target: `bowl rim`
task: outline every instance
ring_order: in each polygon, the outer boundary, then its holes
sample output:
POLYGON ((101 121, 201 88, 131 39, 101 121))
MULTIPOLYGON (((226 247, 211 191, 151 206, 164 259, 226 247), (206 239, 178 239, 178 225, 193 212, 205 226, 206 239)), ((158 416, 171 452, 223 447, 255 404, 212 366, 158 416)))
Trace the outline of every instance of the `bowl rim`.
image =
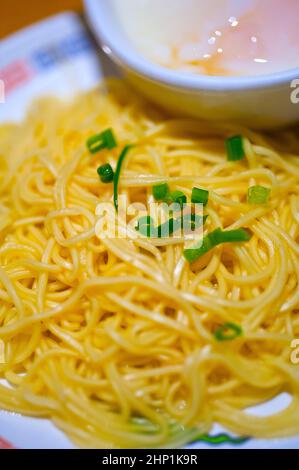
POLYGON ((104 3, 106 4, 112 13, 111 17, 116 16, 113 12, 112 0, 84 0, 85 7, 88 21, 93 31, 101 42, 101 46, 104 52, 109 55, 115 60, 135 71, 139 75, 145 77, 153 82, 159 82, 176 88, 192 90, 216 91, 220 92, 231 91, 248 91, 268 88, 289 86, 291 92, 293 80, 298 80, 297 87, 299 84, 299 67, 268 74, 249 76, 235 76, 231 77, 223 76, 211 76, 191 74, 166 68, 148 60, 133 47, 122 48, 120 42, 114 40, 115 36, 115 32, 113 26, 111 29, 111 21, 107 21, 106 11, 103 7, 104 3))

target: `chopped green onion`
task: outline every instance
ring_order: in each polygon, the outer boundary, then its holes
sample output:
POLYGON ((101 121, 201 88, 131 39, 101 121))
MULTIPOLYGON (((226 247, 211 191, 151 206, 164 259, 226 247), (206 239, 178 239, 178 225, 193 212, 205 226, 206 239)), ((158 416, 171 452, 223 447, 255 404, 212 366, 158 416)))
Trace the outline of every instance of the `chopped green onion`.
POLYGON ((205 205, 203 206, 207 205, 209 198, 209 191, 202 189, 194 187, 192 190, 191 202, 194 203, 199 203, 205 205))
POLYGON ((242 136, 239 135, 228 138, 225 143, 226 145, 227 157, 228 161, 237 161, 242 159, 245 157, 245 153, 243 144, 243 140, 242 136))
POLYGON ((120 174, 122 165, 125 158, 128 152, 132 147, 132 145, 126 145, 123 149, 119 157, 116 168, 114 178, 114 206, 116 210, 117 212, 118 210, 118 189, 120 174))
POLYGON ((235 230, 228 231, 224 231, 219 228, 204 237, 201 242, 201 246, 195 246, 192 248, 184 250, 184 256, 186 260, 190 263, 192 263, 198 259, 212 249, 218 245, 223 243, 238 242, 244 242, 250 240, 251 236, 246 230, 242 228, 235 230))
POLYGON ((138 225, 134 228, 138 231, 144 236, 150 237, 154 237, 156 236, 156 232, 154 227, 153 226, 153 221, 152 217, 148 216, 143 216, 138 220, 137 224, 138 225))
POLYGON ((86 143, 89 152, 93 154, 105 148, 105 145, 102 138, 102 134, 96 134, 88 139, 86 143))
POLYGON ((154 198, 158 201, 162 201, 168 204, 168 205, 175 204, 179 204, 180 208, 182 208, 183 204, 187 203, 187 198, 185 194, 181 191, 178 190, 170 192, 169 187, 167 183, 161 183, 163 184, 158 184, 153 186, 153 190, 152 188, 154 198))
POLYGON ((239 325, 229 322, 224 324, 215 331, 214 336, 218 342, 226 341, 230 341, 233 340, 242 335, 242 329, 239 325))
POLYGON ((169 220, 162 224, 157 227, 157 237, 160 238, 164 238, 174 233, 174 231, 178 230, 179 227, 180 229, 180 222, 177 220, 172 219, 174 218, 170 218, 169 220))
POLYGON ((257 185, 249 188, 248 191, 247 200, 249 204, 253 204, 257 205, 262 204, 267 204, 269 200, 271 190, 272 189, 257 185))
POLYGON ((98 152, 101 150, 106 148, 110 150, 116 147, 117 143, 112 130, 111 129, 107 129, 101 133, 93 136, 88 139, 86 143, 88 150, 93 154, 98 152))
POLYGON ((232 444, 234 445, 238 444, 242 444, 249 440, 249 437, 238 437, 230 436, 229 434, 225 433, 219 433, 221 434, 211 435, 207 434, 199 436, 199 437, 194 440, 194 442, 200 442, 198 441, 206 442, 212 445, 220 445, 226 443, 232 444))
POLYGON ((180 227, 180 220, 175 220, 172 218, 157 227, 153 227, 153 219, 149 216, 144 216, 139 219, 137 223, 136 230, 140 232, 144 236, 156 238, 164 238, 170 235, 180 227))
POLYGON ((107 149, 111 150, 116 147, 117 147, 117 142, 111 129, 108 129, 102 133, 103 139, 106 144, 107 149))
POLYGON ((160 201, 162 200, 166 197, 169 192, 169 187, 167 183, 163 183, 161 184, 157 184, 153 186, 152 190, 155 200, 160 201))
POLYGON ((186 226, 192 230, 190 231, 194 231, 200 227, 203 226, 206 221, 208 217, 208 215, 198 216, 200 215, 195 214, 191 213, 193 214, 186 214, 181 217, 181 228, 185 230, 186 226))
POLYGON ((228 231, 224 231, 219 228, 209 234, 210 239, 212 243, 216 246, 222 243, 241 242, 249 241, 251 237, 251 236, 248 231, 242 228, 234 230, 228 231))
POLYGON ((140 218, 137 223, 138 225, 137 224, 138 229, 140 225, 149 225, 153 223, 153 218, 149 216, 144 216, 140 218))
POLYGON ((208 234, 207 236, 203 237, 200 247, 194 247, 189 249, 185 249, 183 254, 185 258, 190 264, 194 262, 208 252, 214 247, 211 242, 208 234))
POLYGON ((187 202, 187 198, 185 194, 181 191, 178 190, 168 193, 165 199, 165 203, 166 202, 169 204, 179 204, 181 208, 182 207, 184 203, 185 205, 187 202))
POLYGON ((109 183, 113 181, 114 176, 114 172, 110 164, 108 163, 100 166, 97 170, 97 172, 100 178, 103 183, 109 183))
POLYGON ((167 221, 157 227, 153 227, 153 219, 149 216, 144 216, 139 219, 135 228, 138 231, 144 236, 158 238, 164 238, 176 232, 177 230, 185 228, 187 224, 190 224, 190 227, 193 231, 203 225, 207 219, 208 215, 200 216, 193 214, 187 214, 182 217, 175 219, 171 218, 167 221))

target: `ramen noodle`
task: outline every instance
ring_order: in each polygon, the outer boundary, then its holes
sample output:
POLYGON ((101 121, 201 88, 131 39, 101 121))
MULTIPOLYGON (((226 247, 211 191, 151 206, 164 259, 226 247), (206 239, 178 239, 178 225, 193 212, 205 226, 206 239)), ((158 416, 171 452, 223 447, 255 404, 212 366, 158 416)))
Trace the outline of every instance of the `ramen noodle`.
POLYGON ((264 135, 228 125, 211 126, 198 121, 170 118, 150 106, 120 82, 114 81, 67 104, 48 98, 35 103, 23 123, 2 125, 0 129, 0 228, 0 338, 4 345, 4 360, 0 365, 0 408, 26 415, 48 418, 76 444, 83 447, 110 448, 143 447, 177 447, 207 436, 216 422, 232 433, 242 437, 271 438, 299 434, 299 368, 290 362, 291 343, 299 334, 299 140, 295 131, 264 135), (134 144, 124 159, 118 183, 118 193, 130 203, 148 204, 153 201, 153 189, 167 184, 171 191, 181 191, 189 202, 195 186, 210 196, 205 206, 204 238, 215 232, 251 234, 245 242, 219 243, 191 262, 186 255, 186 240, 182 237, 150 238, 139 233, 123 238, 102 237, 96 230, 98 203, 113 201, 113 182, 103 183, 97 173, 98 166, 109 163, 114 172, 123 147, 134 144), (282 411, 265 416, 246 412, 246 408, 269 401, 283 392, 289 393, 290 401, 282 411), (111 128, 118 144, 91 154, 86 145, 90 137, 111 128), (225 140, 242 135, 244 159, 227 160, 225 140), (253 188, 263 188, 264 200, 250 199, 253 188))

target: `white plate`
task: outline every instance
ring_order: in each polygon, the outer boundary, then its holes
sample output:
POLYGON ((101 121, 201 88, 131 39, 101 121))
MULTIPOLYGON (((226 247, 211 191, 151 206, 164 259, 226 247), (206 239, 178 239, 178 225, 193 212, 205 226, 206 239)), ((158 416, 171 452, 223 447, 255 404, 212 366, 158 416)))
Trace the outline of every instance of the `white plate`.
MULTIPOLYGON (((2 42, 0 46, 0 79, 5 78, 6 87, 4 104, 0 102, 0 122, 21 120, 33 98, 43 95, 54 95, 66 98, 70 98, 77 93, 94 87, 101 78, 117 73, 111 63, 96 50, 78 16, 72 13, 66 13, 51 18, 19 32, 2 42)), ((0 448, 12 446, 17 448, 34 449, 61 448, 65 449, 74 448, 73 444, 47 420, 24 417, 17 414, 0 411, 0 448)), ((237 447, 245 449, 252 448, 280 448, 299 449, 299 436, 288 439, 264 440, 252 439, 237 447)), ((282 395, 263 406, 249 411, 261 414, 270 414, 284 407, 288 401, 288 395, 282 395)), ((195 448, 209 448, 207 444, 197 443, 189 446, 195 448)), ((213 434, 224 431, 218 426, 214 426, 213 434)), ((235 446, 223 445, 216 448, 237 448, 235 446)))

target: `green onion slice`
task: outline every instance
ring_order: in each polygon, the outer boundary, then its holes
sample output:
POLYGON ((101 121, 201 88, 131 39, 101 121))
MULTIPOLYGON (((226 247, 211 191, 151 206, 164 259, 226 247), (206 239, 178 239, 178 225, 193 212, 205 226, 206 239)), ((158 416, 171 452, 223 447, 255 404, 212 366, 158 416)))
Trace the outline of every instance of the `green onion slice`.
POLYGON ((248 231, 243 228, 238 229, 229 231, 221 230, 223 229, 218 228, 209 234, 209 237, 214 246, 221 244, 222 243, 241 242, 245 242, 250 240, 251 236, 248 231))
POLYGON ((243 144, 243 140, 242 136, 238 135, 226 139, 225 144, 226 145, 227 157, 228 161, 237 161, 242 159, 245 157, 245 153, 243 144))
POLYGON ((196 248, 185 249, 183 254, 185 258, 190 264, 194 262, 208 252, 214 247, 211 242, 208 234, 207 236, 203 237, 202 242, 200 247, 196 248))
POLYGON ((214 435, 210 435, 208 434, 199 436, 194 442, 203 441, 201 442, 206 442, 212 445, 220 445, 226 443, 232 444, 235 445, 242 444, 248 441, 250 437, 238 437, 230 436, 229 434, 225 433, 221 433, 214 435))
POLYGON ((156 237, 156 231, 154 227, 154 222, 152 217, 148 216, 144 216, 139 219, 137 223, 136 230, 140 232, 143 236, 152 237, 156 237))
POLYGON ((114 172, 110 164, 108 163, 100 166, 97 170, 97 172, 100 178, 103 183, 109 183, 113 181, 114 177, 114 172))
POLYGON ((167 194, 166 198, 163 200, 168 204, 179 204, 181 208, 182 207, 184 203, 185 205, 187 202, 187 198, 185 194, 181 191, 178 190, 174 191, 173 191, 167 194))
POLYGON ((177 231, 177 230, 185 228, 193 230, 193 231, 202 226, 205 222, 208 216, 209 215, 200 216, 193 214, 187 214, 182 217, 176 219, 172 218, 160 225, 154 228, 154 223, 152 217, 148 216, 144 216, 139 219, 135 228, 138 231, 144 236, 158 238, 165 238, 171 235, 177 231))
POLYGON ((136 230, 144 236, 154 238, 165 238, 169 236, 173 233, 180 228, 180 221, 172 218, 160 225, 155 228, 153 220, 150 216, 146 216, 140 218, 137 223, 136 230))
POLYGON ((178 221, 173 219, 174 218, 170 218, 169 220, 162 224, 157 227, 157 237, 160 238, 165 238, 174 233, 180 226, 178 221))
POLYGON ((157 184, 153 186, 152 190, 154 198, 158 201, 162 201, 167 195, 169 192, 169 187, 167 183, 163 183, 161 184, 157 184))
POLYGON ((181 222, 181 228, 189 230, 194 231, 204 225, 208 217, 208 215, 199 216, 199 215, 192 213, 191 214, 187 214, 183 215, 184 216, 180 218, 181 222))
POLYGON ((106 144, 107 149, 111 150, 116 147, 117 147, 117 142, 112 130, 110 128, 102 133, 103 139, 106 144))
POLYGON ((234 323, 229 322, 224 324, 215 331, 214 336, 218 342, 226 341, 230 341, 233 340, 242 335, 242 328, 238 325, 234 323))
POLYGON ((194 203, 199 203, 205 205, 203 206, 207 205, 209 198, 209 191, 199 188, 195 187, 192 189, 191 202, 194 203))
POLYGON ((118 210, 118 188, 120 176, 120 174, 123 162, 128 152, 133 146, 131 145, 126 145, 123 149, 119 157, 116 168, 114 178, 114 206, 116 210, 117 212, 118 210))
POLYGON ((251 236, 246 230, 242 228, 235 230, 228 231, 224 231, 219 228, 204 237, 201 242, 201 246, 195 246, 192 248, 184 250, 184 256, 186 260, 190 263, 192 263, 218 245, 223 243, 240 242, 250 241, 251 236))
POLYGON ((170 192, 169 187, 167 183, 160 183, 162 184, 157 184, 153 186, 152 190, 154 198, 158 201, 162 201, 168 204, 168 205, 175 204, 179 204, 180 210, 184 204, 188 203, 187 202, 187 198, 185 194, 181 191, 178 190, 170 192))
POLYGON ((258 185, 254 185, 256 186, 253 186, 248 189, 247 200, 249 204, 256 204, 254 205, 267 204, 271 193, 271 189, 258 185))
POLYGON ((114 136, 112 129, 107 129, 101 133, 93 136, 88 139, 86 143, 88 150, 93 154, 98 152, 101 150, 106 148, 110 150, 116 147, 117 146, 117 142, 114 136))

